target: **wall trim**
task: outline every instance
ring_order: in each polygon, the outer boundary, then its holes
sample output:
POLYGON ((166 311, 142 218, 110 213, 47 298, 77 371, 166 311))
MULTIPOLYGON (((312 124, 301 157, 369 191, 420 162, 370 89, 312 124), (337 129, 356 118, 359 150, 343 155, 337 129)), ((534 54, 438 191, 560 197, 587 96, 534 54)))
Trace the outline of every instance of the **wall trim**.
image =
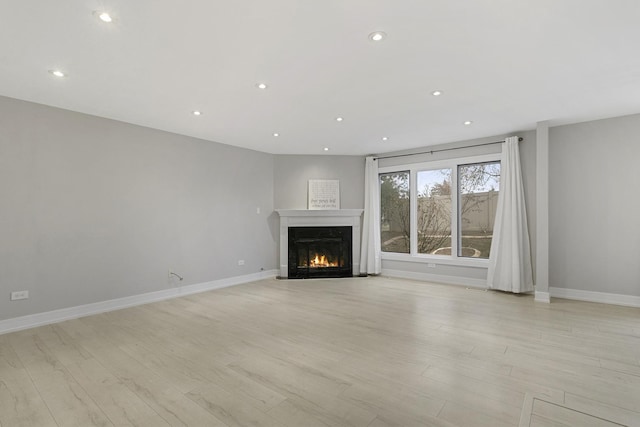
POLYGON ((92 315, 150 303, 213 290, 276 277, 278 270, 274 269, 251 274, 227 278, 196 284, 173 288, 94 303, 13 318, 0 321, 0 334, 17 331, 92 315))
POLYGON ((584 301, 609 304, 634 307, 640 307, 640 297, 638 296, 619 294, 599 292, 554 287, 550 287, 549 289, 551 297, 584 301))
POLYGON ((550 303, 550 294, 549 292, 535 291, 535 296, 534 300, 537 302, 550 303))
MULTIPOLYGON (((262 272, 222 279, 126 297, 19 317, 0 321, 0 334, 3 334, 92 315, 150 303, 204 292, 276 277, 280 270, 275 269, 262 272)), ((617 305, 635 307, 640 307, 640 297, 629 295, 550 287, 548 292, 535 292, 535 300, 541 302, 549 302, 551 297, 617 305)), ((389 269, 383 269, 381 274, 385 276, 440 283, 469 287, 487 289, 486 280, 433 274, 389 269)))
POLYGON ((415 272, 383 268, 381 274, 381 275, 385 276, 432 282, 476 288, 488 289, 486 281, 482 279, 470 278, 455 276, 442 275, 418 272, 415 272))

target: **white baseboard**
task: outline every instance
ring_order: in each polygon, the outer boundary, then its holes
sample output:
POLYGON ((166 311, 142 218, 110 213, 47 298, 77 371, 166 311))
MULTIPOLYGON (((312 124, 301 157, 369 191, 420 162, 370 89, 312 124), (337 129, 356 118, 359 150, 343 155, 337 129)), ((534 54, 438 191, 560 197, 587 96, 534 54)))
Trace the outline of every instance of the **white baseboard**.
POLYGON ((550 294, 549 292, 545 292, 535 291, 535 296, 534 300, 537 302, 550 303, 550 294))
POLYGON ((217 280, 137 295, 99 302, 14 318, 0 321, 0 334, 12 332, 86 316, 169 299, 251 282, 276 277, 278 270, 267 271, 217 280))
POLYGON ((638 296, 598 292, 554 287, 550 287, 549 289, 551 297, 569 299, 592 302, 625 306, 636 307, 640 307, 640 297, 638 296))
POLYGON ((408 279, 432 282, 448 284, 476 288, 487 289, 486 280, 480 279, 441 275, 418 272, 412 272, 400 270, 386 269, 382 269, 381 275, 385 276, 408 279))

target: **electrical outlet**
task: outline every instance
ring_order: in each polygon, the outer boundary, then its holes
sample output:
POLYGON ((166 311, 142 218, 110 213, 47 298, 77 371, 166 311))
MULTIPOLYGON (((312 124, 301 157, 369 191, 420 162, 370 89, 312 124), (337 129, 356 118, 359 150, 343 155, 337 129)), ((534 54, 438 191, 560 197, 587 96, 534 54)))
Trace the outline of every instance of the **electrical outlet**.
POLYGON ((427 266, 429 268, 436 268, 436 264, 434 263, 428 263, 427 266))
POLYGON ((245 265, 245 261, 243 260, 238 260, 238 265, 241 266, 245 265))
POLYGON ((11 292, 11 297, 9 298, 13 301, 18 300, 28 299, 29 297, 29 292, 28 290, 24 290, 22 291, 17 291, 11 292))
POLYGON ((259 207, 256 208, 256 213, 259 214, 261 213, 261 208, 259 207))

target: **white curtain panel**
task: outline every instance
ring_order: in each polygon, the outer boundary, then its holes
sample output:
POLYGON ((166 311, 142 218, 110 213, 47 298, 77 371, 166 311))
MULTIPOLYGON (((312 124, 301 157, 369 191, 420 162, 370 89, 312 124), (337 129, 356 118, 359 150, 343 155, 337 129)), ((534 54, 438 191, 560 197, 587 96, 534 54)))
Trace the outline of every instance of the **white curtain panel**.
POLYGON ((508 137, 503 144, 501 166, 501 179, 489 263, 487 282, 489 288, 516 293, 521 293, 533 291, 533 281, 530 242, 527 223, 524 189, 521 174, 518 137, 508 137))
POLYGON ((365 199, 360 261, 360 274, 380 274, 381 270, 381 257, 380 234, 379 224, 380 210, 380 197, 379 188, 378 165, 374 157, 367 157, 365 169, 365 199))

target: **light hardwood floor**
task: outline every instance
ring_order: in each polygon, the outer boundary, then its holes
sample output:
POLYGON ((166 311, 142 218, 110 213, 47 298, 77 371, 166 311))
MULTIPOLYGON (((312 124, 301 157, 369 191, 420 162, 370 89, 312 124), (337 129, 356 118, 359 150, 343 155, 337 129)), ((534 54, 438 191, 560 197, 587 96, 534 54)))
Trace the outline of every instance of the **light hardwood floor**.
POLYGON ((552 304, 535 303, 531 297, 380 277, 297 281, 268 280, 74 320, 0 336, 0 423, 1 427, 27 426, 317 426, 519 426, 526 396, 531 410, 524 425, 539 426, 582 425, 588 413, 593 419, 627 425, 640 425, 640 309, 555 299, 552 304))

